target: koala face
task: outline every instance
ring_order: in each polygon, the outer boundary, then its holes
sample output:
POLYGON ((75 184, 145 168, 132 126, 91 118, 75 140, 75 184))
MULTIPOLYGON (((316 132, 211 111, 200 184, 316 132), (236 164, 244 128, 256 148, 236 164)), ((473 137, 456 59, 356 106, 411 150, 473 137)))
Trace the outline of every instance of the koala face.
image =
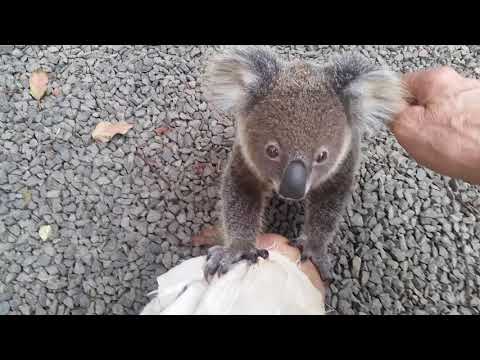
POLYGON ((282 197, 295 200, 303 199, 311 188, 315 188, 331 175, 346 156, 350 147, 352 129, 348 121, 343 106, 336 95, 325 84, 321 84, 322 78, 313 72, 302 73, 302 77, 296 76, 297 68, 285 72, 273 86, 269 94, 242 114, 239 123, 239 136, 245 156, 254 167, 261 178, 272 185, 275 191, 282 197), (299 82, 303 84, 300 88, 294 84, 299 82))
POLYGON ((349 54, 338 57, 327 64, 321 65, 303 61, 285 62, 265 47, 250 46, 246 47, 231 47, 211 61, 207 70, 207 99, 219 109, 233 114, 237 121, 237 139, 246 162, 262 181, 270 183, 282 197, 298 200, 304 198, 307 193, 328 179, 336 170, 350 150, 352 139, 364 128, 371 128, 386 124, 403 108, 407 94, 399 76, 389 70, 378 68, 360 56, 349 54))

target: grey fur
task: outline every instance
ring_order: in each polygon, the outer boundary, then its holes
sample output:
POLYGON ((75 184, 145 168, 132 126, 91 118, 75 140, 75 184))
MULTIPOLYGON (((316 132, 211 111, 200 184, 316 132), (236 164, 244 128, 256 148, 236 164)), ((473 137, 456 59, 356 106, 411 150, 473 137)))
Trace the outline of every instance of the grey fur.
POLYGON ((374 66, 358 55, 350 54, 337 57, 330 63, 323 66, 301 61, 286 63, 265 47, 232 47, 213 59, 207 71, 207 88, 210 101, 220 109, 231 112, 237 119, 237 138, 230 161, 224 174, 221 197, 222 201, 222 220, 226 249, 214 248, 210 252, 205 271, 207 276, 228 271, 229 266, 244 257, 254 262, 261 254, 255 251, 255 238, 262 230, 262 218, 266 194, 276 190, 286 167, 292 160, 301 160, 308 168, 308 185, 306 189, 306 241, 302 244, 304 258, 311 258, 317 265, 323 278, 330 279, 330 273, 327 249, 352 188, 354 175, 359 164, 360 134, 363 129, 387 125, 404 104, 405 94, 400 78, 394 72, 374 66), (280 150, 280 156, 274 161, 265 156, 264 148, 267 143, 277 143, 280 150), (314 164, 317 153, 326 149, 329 155, 324 163, 314 164))
POLYGON ((220 109, 227 112, 236 112, 246 107, 253 101, 269 91, 269 87, 279 72, 281 65, 280 61, 270 49, 266 47, 252 46, 236 47, 227 47, 222 53, 218 54, 211 59, 206 72, 207 76, 205 80, 206 84, 205 91, 206 96, 210 102, 220 109))
POLYGON ((367 130, 375 130, 384 125, 388 125, 395 115, 400 112, 405 102, 398 99, 406 99, 408 95, 406 88, 403 84, 398 74, 385 68, 378 67, 370 63, 367 59, 360 55, 355 53, 350 53, 345 55, 334 58, 331 65, 326 72, 330 75, 333 86, 337 94, 342 100, 350 116, 352 121, 355 121, 357 126, 367 130))

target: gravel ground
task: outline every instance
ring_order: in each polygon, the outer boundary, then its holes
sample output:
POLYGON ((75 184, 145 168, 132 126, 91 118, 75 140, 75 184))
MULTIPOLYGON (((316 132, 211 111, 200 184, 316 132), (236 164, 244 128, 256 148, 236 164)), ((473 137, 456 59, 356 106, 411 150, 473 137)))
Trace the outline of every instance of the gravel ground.
MULTIPOLYGON (((219 174, 230 150, 234 133, 233 122, 212 113, 201 94, 200 80, 205 58, 213 48, 198 46, 0 46, 0 314, 137 314, 148 301, 146 294, 156 288, 156 277, 186 258, 204 253, 204 249, 190 247, 190 238, 206 224, 215 224, 217 217, 219 174), (107 144, 94 144, 90 135, 98 121, 126 120, 135 125, 126 135, 117 137, 107 144), (40 105, 28 95, 29 73, 40 67, 50 73, 49 92, 40 105), (54 229, 52 235, 45 241, 38 235, 39 227, 48 224, 54 229), (158 137, 153 130, 159 127, 168 127, 172 130, 158 137)), ((471 314, 480 312, 480 272, 477 267, 480 253, 480 188, 442 177, 420 167, 409 158, 390 135, 384 133, 365 142, 364 152, 366 160, 359 174, 359 182, 332 249, 336 276, 329 301, 334 312, 346 314, 471 314)), ((480 74, 479 46, 277 46, 284 55, 323 60, 335 52, 356 48, 376 62, 388 64, 397 70, 408 71, 447 63, 468 76, 480 74)), ((270 213, 271 229, 292 237, 301 229, 302 211, 296 206, 275 199, 270 213), (284 219, 296 220, 297 227, 287 228, 284 219)))

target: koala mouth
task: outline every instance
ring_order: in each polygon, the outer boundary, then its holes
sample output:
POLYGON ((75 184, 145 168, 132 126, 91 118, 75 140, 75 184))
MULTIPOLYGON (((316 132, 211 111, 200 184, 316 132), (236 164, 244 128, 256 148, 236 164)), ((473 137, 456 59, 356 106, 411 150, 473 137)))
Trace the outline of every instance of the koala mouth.
POLYGON ((307 170, 305 164, 299 160, 295 160, 290 162, 283 175, 282 181, 278 192, 280 196, 286 199, 295 200, 300 200, 304 198, 306 192, 307 174, 307 170))

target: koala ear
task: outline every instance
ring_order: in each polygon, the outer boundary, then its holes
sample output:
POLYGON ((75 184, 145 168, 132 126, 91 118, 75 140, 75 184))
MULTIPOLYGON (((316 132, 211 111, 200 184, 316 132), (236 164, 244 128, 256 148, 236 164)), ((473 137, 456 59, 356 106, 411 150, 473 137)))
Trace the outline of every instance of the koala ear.
POLYGON ((205 93, 207 100, 220 109, 227 112, 236 112, 244 110, 250 105, 253 100, 259 96, 265 95, 278 74, 281 66, 280 61, 275 54, 266 47, 254 46, 234 46, 225 48, 219 55, 213 57, 208 64, 205 76, 205 93))
POLYGON ((330 69, 332 84, 337 94, 342 100, 346 108, 351 121, 358 126, 368 129, 377 129, 382 126, 388 125, 398 113, 402 111, 407 102, 408 92, 401 79, 400 75, 388 69, 382 68, 370 63, 365 57, 352 53, 334 59, 333 65, 330 69))

